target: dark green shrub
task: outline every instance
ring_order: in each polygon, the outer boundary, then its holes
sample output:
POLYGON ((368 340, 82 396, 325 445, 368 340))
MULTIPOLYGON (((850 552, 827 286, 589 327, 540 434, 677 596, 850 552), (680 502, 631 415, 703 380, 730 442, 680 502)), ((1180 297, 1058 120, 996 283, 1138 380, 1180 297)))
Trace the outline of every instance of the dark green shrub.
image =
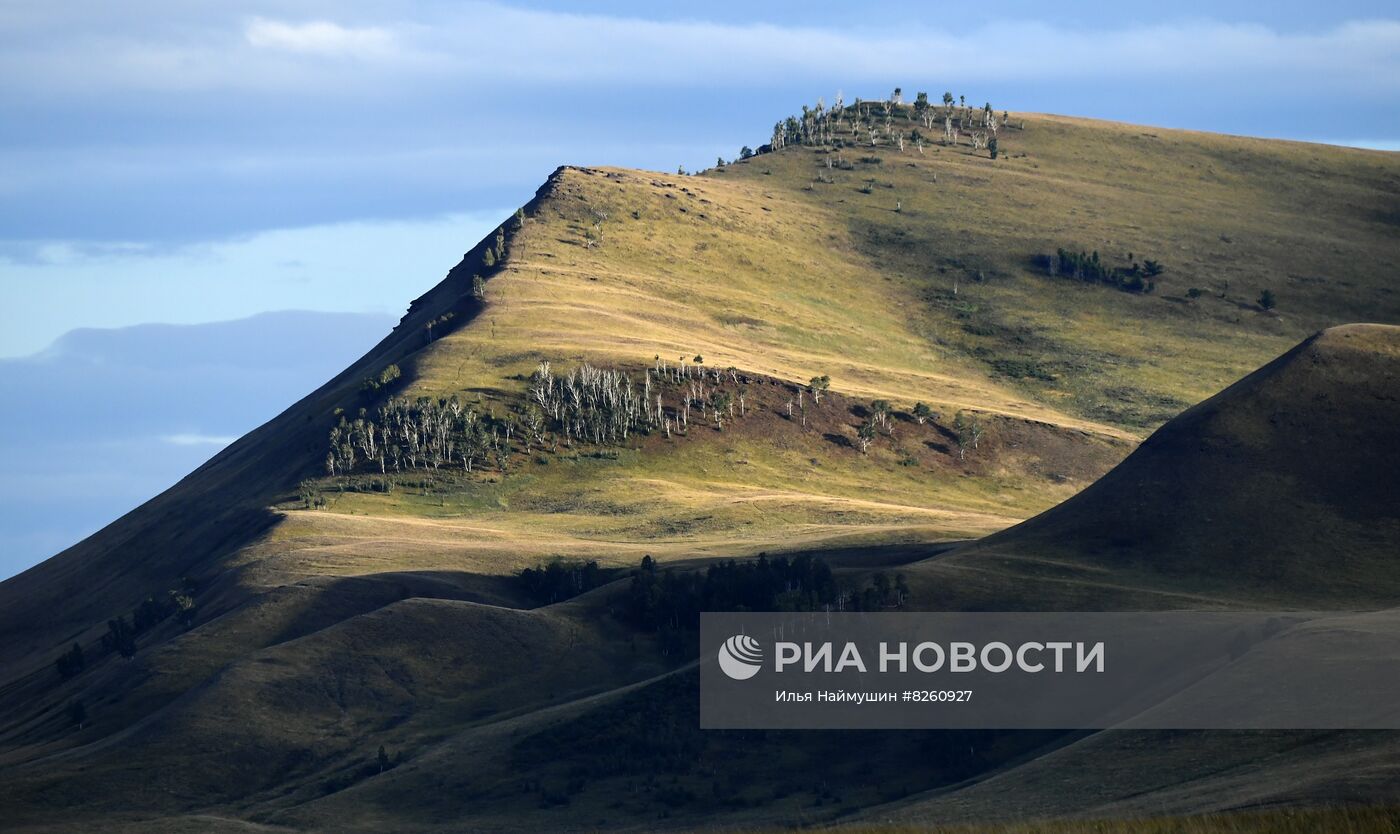
POLYGON ((85 667, 85 659, 81 647, 75 642, 68 651, 61 655, 55 662, 58 673, 62 679, 66 680, 80 673, 85 667))

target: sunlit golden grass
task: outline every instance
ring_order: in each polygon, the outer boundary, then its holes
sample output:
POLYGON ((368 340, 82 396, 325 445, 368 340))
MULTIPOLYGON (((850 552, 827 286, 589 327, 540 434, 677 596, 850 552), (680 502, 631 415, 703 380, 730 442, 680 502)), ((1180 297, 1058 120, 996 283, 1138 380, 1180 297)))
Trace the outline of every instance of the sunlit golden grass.
MULTIPOLYGON (((641 450, 629 448, 601 457, 572 453, 536 455, 510 472, 467 475, 458 469, 402 476, 394 493, 324 491, 326 510, 292 510, 257 557, 315 572, 347 573, 439 565, 484 572, 508 572, 555 555, 594 558, 609 564, 634 564, 646 553, 661 559, 746 555, 768 550, 973 538, 1002 528, 1039 509, 1041 502, 1071 495, 1087 475, 1061 479, 1026 476, 1041 460, 1018 448, 1003 448, 983 467, 975 456, 965 468, 926 448, 918 465, 906 465, 888 440, 867 455, 834 444, 818 428, 803 429, 773 416, 752 415, 722 432, 702 428, 687 438, 647 438, 641 450)), ((1127 446, 1096 439, 1065 442, 1093 461, 1089 473, 1118 459, 1127 446)), ((855 421, 827 402, 834 423, 855 421)), ((996 442, 991 434, 980 454, 992 455, 996 442)))
MULTIPOLYGON (((1278 354, 1316 327, 1355 318, 1395 318, 1400 307, 1389 281, 1400 258, 1389 187, 1400 180, 1394 155, 1034 115, 1003 134, 999 160, 961 148, 792 148, 690 177, 617 169, 563 169, 511 242, 504 265, 488 280, 485 313, 418 352, 409 394, 462 395, 477 409, 502 413, 519 403, 526 377, 542 359, 564 368, 582 361, 638 369, 660 358, 739 369, 797 383, 822 373, 853 400, 889 399, 902 409, 924 400, 948 416, 963 409, 1044 423, 1094 442, 1134 443, 1157 424, 1278 354), (1153 258, 1167 265, 1154 294, 1140 295, 1035 274, 1030 258, 1061 246, 1102 252, 1105 258, 1153 258), (1252 300, 1267 286, 1281 299, 1274 315, 1254 308, 1252 300), (595 221, 602 230, 598 246, 586 245, 595 221)), ((558 548, 630 558, 638 551, 696 555, 721 546, 760 551, 782 541, 813 543, 830 536, 958 538, 986 534, 1062 501, 1122 455, 1097 455, 1102 466, 1075 479, 1036 478, 1012 461, 961 473, 898 466, 892 454, 840 455, 818 437, 777 437, 751 430, 595 459, 529 465, 508 477, 438 478, 431 488, 382 495, 330 494, 330 513, 423 517, 463 526, 473 551, 510 566, 558 548)))
POLYGON ((923 154, 884 147, 845 149, 840 153, 856 170, 826 169, 827 153, 802 148, 728 167, 715 177, 757 183, 798 182, 812 187, 795 193, 810 204, 838 209, 857 251, 893 282, 905 284, 923 297, 921 330, 947 355, 973 358, 996 379, 1061 410, 1138 431, 1154 426, 1266 361, 1318 328, 1351 321, 1396 321, 1400 308, 1393 281, 1400 264, 1397 228, 1400 162, 1394 154, 1140 127, 1057 117, 1032 116, 1023 130, 1002 131, 1000 159, 930 144, 923 154), (1138 295, 1034 274, 1029 258, 1061 247, 1099 251, 1115 263, 1151 258, 1166 264, 1153 295, 1138 295), (1274 314, 1262 313, 1253 303, 1265 287, 1280 298, 1274 314), (1009 359, 1049 377, 1017 375, 1009 359), (874 178, 872 194, 860 193, 860 184, 874 178), (820 172, 833 183, 811 182, 820 172))

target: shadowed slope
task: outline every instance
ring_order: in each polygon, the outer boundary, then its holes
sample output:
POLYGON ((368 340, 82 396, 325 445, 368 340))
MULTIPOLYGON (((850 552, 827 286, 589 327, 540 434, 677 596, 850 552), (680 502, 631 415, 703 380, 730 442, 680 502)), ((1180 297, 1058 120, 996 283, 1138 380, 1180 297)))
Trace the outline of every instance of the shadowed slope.
POLYGON ((355 403, 363 378, 387 364, 402 361, 424 346, 423 325, 449 312, 459 313, 464 322, 480 310, 480 303, 463 291, 489 243, 485 240, 464 255, 463 260, 434 291, 415 301, 393 331, 351 366, 265 424, 238 440, 167 490, 86 539, 0 585, 0 661, 12 675, 22 658, 51 650, 57 642, 91 639, 108 619, 151 593, 160 593, 184 577, 196 578, 212 595, 200 604, 212 613, 225 609, 218 594, 234 577, 227 573, 228 564, 219 562, 265 534, 278 520, 268 507, 292 494, 299 480, 317 472, 324 445, 326 415, 355 403))
POLYGON ((1328 329, 1162 427, 1115 469, 1080 494, 1037 517, 958 551, 950 562, 986 567, 990 561, 1013 572, 1034 572, 1049 564, 1060 563, 1130 575, 1155 575, 1169 588, 1203 591, 1226 590, 1262 602, 1307 600, 1344 607, 1396 602, 1400 594, 1400 326, 1350 325, 1328 329))

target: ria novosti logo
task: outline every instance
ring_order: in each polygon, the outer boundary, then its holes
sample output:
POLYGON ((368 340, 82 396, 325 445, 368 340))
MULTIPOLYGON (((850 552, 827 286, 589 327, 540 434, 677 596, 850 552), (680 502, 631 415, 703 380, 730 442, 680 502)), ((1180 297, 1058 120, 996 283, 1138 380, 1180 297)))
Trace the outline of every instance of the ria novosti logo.
POLYGON ((828 612, 701 612, 700 722, 703 729, 1106 729, 1400 729, 1400 713, 1394 702, 1393 635, 1369 628, 1355 612, 828 612), (1348 634, 1345 650, 1325 635, 1348 634))
POLYGON ((718 652, 719 666, 728 677, 735 680, 746 680, 754 676, 761 668, 763 657, 761 644, 755 639, 747 635, 740 634, 728 638, 721 646, 718 652))

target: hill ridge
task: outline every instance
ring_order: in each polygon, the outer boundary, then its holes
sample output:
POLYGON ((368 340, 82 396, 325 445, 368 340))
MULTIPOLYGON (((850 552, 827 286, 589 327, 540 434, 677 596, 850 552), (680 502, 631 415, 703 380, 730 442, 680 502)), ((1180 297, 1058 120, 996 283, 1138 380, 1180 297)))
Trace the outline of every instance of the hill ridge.
POLYGON ((1357 323, 1325 329, 1161 427, 1113 470, 1079 494, 1044 513, 959 550, 959 558, 1009 560, 1064 555, 1071 564, 1162 573, 1173 584, 1185 581, 1239 590, 1241 582, 1259 582, 1264 600, 1334 604, 1393 605, 1400 597, 1400 564, 1392 556, 1400 542, 1400 515, 1393 502, 1400 489, 1396 411, 1400 406, 1400 325, 1357 323), (1208 546, 1224 538, 1232 542, 1228 548, 1208 546))

